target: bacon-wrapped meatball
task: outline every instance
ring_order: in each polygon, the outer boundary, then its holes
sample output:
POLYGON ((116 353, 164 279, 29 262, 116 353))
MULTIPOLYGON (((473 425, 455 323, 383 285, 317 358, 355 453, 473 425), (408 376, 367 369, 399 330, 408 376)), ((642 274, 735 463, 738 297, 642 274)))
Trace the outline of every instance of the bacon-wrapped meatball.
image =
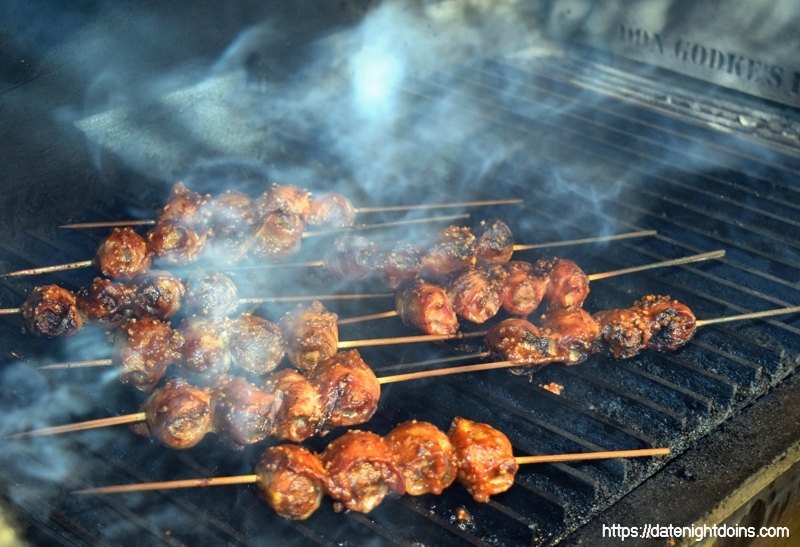
POLYGON ((641 316, 636 308, 614 309, 600 311, 593 316, 594 320, 598 323, 601 333, 599 344, 603 351, 617 359, 624 359, 633 357, 645 348, 651 336, 648 322, 641 316))
POLYGON ((278 261, 298 253, 302 243, 302 234, 306 226, 299 215, 278 211, 266 215, 263 220, 255 229, 252 235, 250 250, 255 256, 272 261, 278 261))
POLYGON ((574 309, 581 307, 589 293, 589 280, 587 275, 572 261, 565 259, 552 259, 548 260, 542 259, 536 263, 535 268, 539 275, 547 277, 547 286, 544 299, 549 309, 555 308, 574 309))
POLYGON ((104 276, 116 279, 128 280, 146 271, 150 268, 152 261, 152 253, 144 239, 130 227, 114 228, 109 236, 100 243, 94 258, 94 263, 104 276))
POLYGON ((381 391, 379 382, 373 371, 362 359, 357 350, 342 351, 319 363, 310 376, 309 381, 320 394, 325 425, 332 427, 345 427, 367 422, 376 412, 381 391))
POLYGON ((544 297, 547 287, 547 279, 539 276, 531 263, 517 261, 512 261, 497 268, 505 271, 506 275, 502 277, 502 307, 508 314, 519 316, 528 316, 536 310, 544 297))
POLYGON ((215 381, 211 390, 214 396, 214 429, 224 442, 235 449, 264 440, 271 432, 281 407, 282 398, 280 393, 263 391, 240 377, 223 376, 215 381))
POLYGON ((485 502, 493 495, 504 492, 513 485, 518 466, 513 456, 512 444, 504 434, 488 425, 457 417, 452 424, 448 436, 456 454, 458 471, 457 478, 477 502, 485 502))
POLYGON ((403 281, 416 278, 419 274, 422 266, 421 262, 423 254, 419 248, 405 242, 401 242, 388 253, 381 253, 376 257, 375 266, 379 276, 392 290, 396 289, 403 281))
POLYGON ((341 278, 352 280, 363 280, 373 272, 375 263, 378 256, 378 250, 374 243, 369 241, 365 237, 349 235, 335 239, 333 248, 325 255, 324 262, 326 269, 341 278))
POLYGON ((187 308, 198 314, 213 316, 223 316, 228 314, 238 305, 239 297, 237 288, 233 281, 227 276, 219 272, 204 270, 195 270, 189 278, 186 284, 186 292, 184 302, 187 308))
POLYGON ((547 334, 526 320, 520 319, 507 319, 491 327, 487 333, 486 342, 489 349, 497 358, 510 361, 522 365, 531 365, 542 364, 550 362, 550 340, 547 334))
POLYGON ((131 429, 138 434, 151 437, 170 448, 179 449, 188 449, 198 444, 211 429, 213 415, 210 395, 207 390, 199 389, 188 384, 185 380, 177 378, 166 382, 164 386, 154 391, 141 407, 146 416, 146 422, 134 424, 131 429))
POLYGON ((562 362, 568 365, 578 364, 586 360, 595 350, 597 341, 600 336, 600 328, 598 324, 589 313, 581 309, 568 310, 564 309, 552 309, 542 316, 541 327, 551 339, 548 351, 552 361, 562 362))
POLYGON ((80 330, 83 324, 76 297, 72 292, 55 285, 46 285, 34 288, 30 295, 22 305, 21 310, 26 330, 40 336, 54 337, 71 335, 80 330))
POLYGON ((183 370, 196 374, 198 378, 204 381, 209 381, 227 372, 231 364, 229 348, 228 322, 224 319, 193 317, 182 320, 177 331, 181 338, 178 350, 181 356, 180 365, 183 370))
POLYGON ((133 318, 124 323, 119 330, 115 332, 115 349, 112 359, 114 364, 118 366, 120 382, 130 384, 142 391, 150 391, 164 375, 169 365, 175 362, 178 356, 176 352, 177 339, 169 324, 152 317, 145 316, 140 318, 133 318))
POLYGON ((457 472, 455 451, 446 435, 431 423, 414 421, 400 423, 399 425, 383 438, 394 455, 403 476, 406 491, 409 495, 416 496, 428 493, 439 494, 455 481, 457 472))
POLYGON ((282 405, 274 425, 273 435, 279 439, 285 439, 295 442, 301 442, 313 436, 319 432, 322 421, 322 410, 320 394, 317 389, 312 386, 306 378, 295 371, 290 369, 285 369, 270 376, 265 385, 265 390, 272 393, 281 394, 283 401, 282 405))
POLYGON ((477 231, 477 239, 475 248, 476 259, 479 264, 492 265, 502 264, 507 262, 511 259, 514 249, 513 236, 510 229, 504 222, 495 219, 490 221, 481 221, 480 225, 477 231))
POLYGON ((221 263, 229 265, 237 264, 246 258, 252 241, 251 235, 255 220, 251 199, 246 195, 240 192, 227 190, 217 198, 212 199, 207 208, 209 212, 206 252, 215 263, 221 263))
POLYGON ((286 314, 280 323, 283 334, 288 358, 293 365, 303 371, 312 371, 319 362, 336 354, 338 350, 338 336, 337 315, 325 309, 320 302, 315 301, 307 308, 300 307, 286 314))
POLYGON ((349 227, 354 224, 356 214, 356 210, 347 198, 341 194, 337 193, 328 193, 316 198, 312 198, 310 204, 310 215, 307 222, 312 225, 335 228, 349 227))
POLYGON ((423 271, 433 275, 439 276, 474 265, 476 261, 475 251, 476 239, 475 235, 467 227, 448 226, 439 236, 436 242, 422 260, 423 271))
POLYGON ((335 500, 349 510, 366 513, 375 508, 388 495, 402 495, 405 491, 403 478, 393 454, 382 438, 373 433, 362 431, 350 431, 331 442, 320 456, 325 470, 329 477, 328 494, 335 500))
POLYGON ((311 211, 311 193, 304 189, 301 189, 291 185, 281 185, 273 183, 270 188, 263 193, 256 201, 255 206, 259 216, 263 218, 274 212, 290 213, 297 216, 303 225, 308 221, 311 211))
POLYGON ((200 235, 192 228, 184 224, 173 222, 161 221, 156 226, 147 232, 145 237, 149 251, 156 257, 158 263, 169 266, 190 264, 198 260, 204 248, 206 236, 200 235))
POLYGON ((279 365, 285 353, 280 328, 276 325, 262 318, 249 313, 244 313, 238 318, 232 321, 229 328, 229 345, 233 364, 249 372, 260 375, 269 373, 279 365))
POLYGON ((261 498, 268 503, 279 516, 295 520, 303 520, 309 517, 320 505, 323 494, 326 488, 327 477, 320 458, 303 447, 295 445, 279 445, 267 449, 261 457, 256 467, 256 488, 261 498))
POLYGON ((481 324, 496 315, 501 305, 501 286, 484 267, 476 266, 454 273, 447 284, 447 294, 453 310, 459 316, 471 322, 481 324))
POLYGON ((450 304, 446 293, 442 288, 423 280, 419 279, 410 283, 396 293, 395 303, 398 314, 404 324, 418 329, 428 334, 452 334, 458 331, 459 327, 458 319, 450 304))
POLYGON ((174 185, 166 205, 160 210, 157 216, 158 222, 176 222, 185 224, 196 227, 202 226, 206 219, 206 212, 204 207, 210 198, 208 195, 203 196, 186 188, 182 182, 179 182, 174 185))
POLYGON ((175 315, 181 309, 181 303, 185 290, 183 282, 177 277, 166 271, 153 270, 134 279, 135 295, 133 303, 136 314, 140 316, 149 315, 165 320, 175 315))
POLYGON ((131 316, 135 290, 129 286, 121 283, 116 283, 107 279, 95 278, 90 285, 82 287, 77 294, 77 300, 78 306, 85 317, 91 321, 97 322, 112 328, 116 328, 126 321, 131 316))

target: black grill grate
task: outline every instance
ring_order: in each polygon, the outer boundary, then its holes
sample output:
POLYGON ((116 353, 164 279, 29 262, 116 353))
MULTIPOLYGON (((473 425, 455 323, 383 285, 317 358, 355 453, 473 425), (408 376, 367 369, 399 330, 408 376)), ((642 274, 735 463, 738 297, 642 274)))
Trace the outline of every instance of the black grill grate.
MULTIPOLYGON (((584 237, 611 230, 656 229, 659 236, 599 246, 572 247, 523 254, 522 259, 550 253, 572 258, 590 274, 724 247, 726 259, 594 282, 587 309, 627 306, 644 293, 668 294, 689 304, 701 319, 800 303, 800 225, 796 217, 800 160, 732 133, 697 125, 713 117, 735 123, 735 104, 691 120, 678 110, 688 99, 677 93, 674 112, 647 102, 663 89, 656 81, 636 78, 639 94, 629 93, 632 78, 605 66, 569 58, 517 66, 490 60, 405 85, 405 93, 417 101, 421 118, 430 102, 447 94, 450 107, 479 119, 472 141, 479 152, 482 140, 499 134, 516 142, 518 153, 476 178, 466 175, 457 188, 468 199, 525 196, 526 206, 486 212, 508 220, 519 241, 532 242, 584 237)), ((491 545, 554 544, 659 470, 664 461, 620 460, 524 467, 514 488, 486 504, 476 504, 459 485, 442 495, 391 500, 369 514, 334 514, 328 501, 311 519, 298 523, 277 519, 246 486, 89 498, 66 494, 79 486, 249 473, 260 448, 230 454, 213 439, 186 453, 172 453, 119 429, 6 445, 0 475, 12 500, 31 524, 30 536, 42 544, 195 545, 491 545), (470 524, 454 516, 462 506, 473 516, 470 524)), ((577 367, 549 366, 529 380, 498 371, 393 385, 384 390, 379 413, 366 427, 381 434, 406 419, 428 420, 445 429, 456 414, 493 424, 509 436, 518 455, 667 446, 679 453, 794 371, 800 346, 798 317, 790 317, 702 328, 688 346, 671 354, 646 354, 622 363, 596 357, 577 367), (552 381, 566 386, 560 397, 538 387, 552 381)), ((18 336, 19 320, 11 315, 0 320, 5 409, 37 409, 48 424, 135 411, 140 398, 110 380, 98 383, 96 370, 43 375, 15 363, 17 355, 33 363, 95 356, 98 334, 84 333, 61 345, 18 336)), ((4 269, 88 258, 102 234, 93 232, 60 233, 53 225, 64 220, 118 218, 154 207, 156 192, 143 197, 120 194, 107 204, 90 204, 77 215, 54 216, 52 224, 1 242, 4 269)), ((362 351, 375 368, 453 353, 448 348, 410 347, 362 351)), ((342 328, 343 340, 408 333, 391 321, 342 328)), ((38 279, 0 280, 2 304, 17 305, 38 279)), ((301 293, 301 289, 240 271, 239 278, 253 281, 252 292, 301 293)), ((388 302, 332 305, 343 316, 382 311, 388 302)), ((429 192, 431 201, 447 199, 456 188, 455 177, 438 191, 422 183, 404 199, 429 192)), ((79 271, 57 274, 47 280, 75 287, 90 280, 93 274, 79 271)), ((325 285, 324 273, 315 272, 292 279, 313 293, 325 285)), ((456 174, 463 149, 442 165, 427 166, 433 178, 443 169, 456 174)), ((397 140, 413 148, 413 134, 397 135, 397 140)), ((265 313, 277 318, 280 307, 264 307, 265 313)), ((320 450, 326 440, 312 440, 308 445, 320 450)))

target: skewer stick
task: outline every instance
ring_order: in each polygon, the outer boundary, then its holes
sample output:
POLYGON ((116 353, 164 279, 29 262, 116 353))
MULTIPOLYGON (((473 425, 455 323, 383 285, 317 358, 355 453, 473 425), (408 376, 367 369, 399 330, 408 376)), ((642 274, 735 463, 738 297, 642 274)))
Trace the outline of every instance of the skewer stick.
POLYGON ((3 308, 5 309, 0 309, 0 315, 13 314, 21 313, 21 308, 3 308))
MULTIPOLYGON (((717 259, 722 257, 726 254, 724 250, 719 250, 675 259, 617 270, 588 275, 589 281, 594 281, 635 272, 658 268, 685 264, 712 259, 717 259)), ((399 315, 396 310, 354 317, 338 321, 338 324, 350 324, 359 322, 393 317, 399 315)))
MULTIPOLYGON (((248 484, 257 482, 257 475, 241 475, 224 477, 143 483, 92 488, 75 491, 72 494, 103 494, 126 493, 144 491, 188 488, 240 484, 248 484)), ((667 455, 671 452, 669 448, 651 448, 645 449, 608 451, 515 457, 515 461, 520 465, 575 461, 658 456, 667 455)))
POLYGON ((57 272, 90 267, 93 265, 93 260, 86 260, 77 262, 63 264, 16 271, 0 275, 0 277, 12 277, 34 275, 57 272))
POLYGON ((146 421, 146 413, 142 412, 138 413, 104 418, 59 426, 49 427, 15 434, 5 437, 7 439, 16 439, 52 435, 64 433, 105 427, 110 426, 146 421))
MULTIPOLYGON (((354 209, 354 213, 369 213, 403 211, 440 209, 464 207, 473 207, 512 204, 522 203, 524 199, 500 199, 498 200, 488 200, 450 203, 432 204, 423 204, 399 206, 367 207, 354 209)), ((133 220, 111 221, 87 222, 69 224, 58 226, 63 229, 77 229, 134 226, 147 226, 156 224, 156 220, 150 219, 144 220, 133 220)))
POLYGON ((732 316, 722 317, 696 321, 696 327, 714 324, 730 322, 751 319, 755 319, 769 317, 776 315, 786 314, 800 312, 800 306, 795 306, 793 307, 783 308, 743 314, 732 316))
POLYGON ((470 214, 458 214, 460 215, 441 216, 416 219, 412 219, 374 224, 364 224, 347 227, 316 231, 312 232, 305 232, 301 235, 304 238, 320 236, 346 232, 353 230, 366 230, 391 227, 428 223, 437 221, 440 222, 456 220, 461 220, 469 218, 470 214))
POLYGON ((50 370, 63 369, 80 368, 99 367, 110 366, 113 364, 112 359, 97 359, 95 360, 79 361, 64 363, 53 364, 37 367, 38 370, 50 370))
POLYGON ((558 242, 535 244, 520 244, 512 246, 514 251, 528 250, 546 248, 585 244, 620 240, 657 235, 657 231, 653 230, 640 231, 613 235, 560 241, 558 242))

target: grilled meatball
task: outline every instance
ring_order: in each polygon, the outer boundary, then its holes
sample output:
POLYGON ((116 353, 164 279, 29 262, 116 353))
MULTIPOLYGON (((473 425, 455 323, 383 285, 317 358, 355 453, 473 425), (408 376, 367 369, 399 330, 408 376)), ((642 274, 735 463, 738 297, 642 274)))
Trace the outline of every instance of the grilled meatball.
POLYGON ((589 278, 573 261, 555 258, 548 260, 542 259, 536 263, 535 268, 538 275, 547 276, 547 286, 544 300, 548 309, 555 308, 575 309, 581 307, 589 293, 589 278))
POLYGON ((339 277, 351 280, 362 280, 369 276, 374 270, 376 261, 379 255, 375 244, 360 236, 343 236, 335 239, 333 248, 325 255, 324 264, 327 270, 339 277))
POLYGON ((153 438, 167 447, 175 449, 188 449, 198 444, 211 429, 213 416, 211 398, 207 391, 192 386, 182 379, 176 378, 166 382, 164 386, 154 391, 141 407, 146 416, 145 424, 135 424, 131 429, 139 434, 153 438))
POLYGON ((224 319, 193 317, 182 320, 177 333, 182 337, 178 350, 181 356, 180 365, 181 369, 197 375, 198 379, 204 381, 209 381, 227 372, 231 364, 231 359, 229 350, 228 321, 224 319))
POLYGON ((368 422, 376 411, 381 392, 381 388, 377 378, 372 370, 362 359, 357 349, 341 352, 319 363, 309 377, 309 382, 320 394, 325 425, 333 427, 345 427, 368 422))
POLYGON ((397 288, 403 281, 416 278, 419 274, 422 266, 421 262, 423 254, 418 247, 402 242, 387 253, 379 253, 375 260, 374 266, 382 280, 393 290, 397 288))
POLYGON ((233 364, 249 372, 260 375, 269 373, 279 365, 284 355, 283 340, 278 326, 262 318, 249 313, 245 313, 230 323, 229 334, 229 345, 233 364))
POLYGON ((121 382, 130 384, 142 391, 150 391, 164 375, 169 365, 177 361, 176 345, 179 341, 169 324, 152 317, 145 317, 129 319, 115 334, 115 348, 112 360, 118 367, 121 382))
POLYGON ((365 513, 371 511, 388 495, 402 495, 405 491, 403 477, 398 467, 394 456, 389 448, 381 438, 373 433, 362 431, 350 431, 331 442, 320 456, 325 470, 329 478, 328 487, 328 494, 347 509, 365 513))
POLYGON ((261 457, 256 467, 256 488, 261 498, 270 505, 279 516, 295 520, 303 520, 309 517, 320 505, 327 481, 327 477, 320 458, 303 447, 295 445, 279 445, 267 449, 261 457))
POLYGON ((116 279, 128 280, 149 269, 152 262, 152 254, 145 240, 129 226, 122 228, 114 228, 109 236, 101 242, 94 258, 94 263, 104 276, 116 279))
POLYGON ((475 235, 467 227, 448 226, 439 236, 436 242, 422 259, 423 271, 430 275, 441 276, 474 265, 476 261, 475 251, 476 241, 475 235))
POLYGON ((459 327, 458 319, 449 302, 447 295, 443 289, 431 283, 419 279, 408 284, 397 292, 395 300, 396 309, 401 320, 408 326, 416 328, 428 334, 452 334, 458 331, 459 327))
POLYGON ((300 250, 302 242, 302 234, 306 226, 299 215, 278 211, 267 215, 254 229, 250 249, 253 255, 272 261, 279 261, 295 254, 300 250))
POLYGON ((265 385, 265 391, 282 395, 283 403, 276 419, 273 434, 277 439, 285 439, 295 442, 301 442, 315 435, 319 432, 322 422, 322 410, 320 394, 309 382, 306 378, 295 371, 290 369, 285 369, 270 376, 265 385))
POLYGON ((217 198, 212 199, 208 205, 209 217, 205 252, 213 262, 229 265, 237 264, 246 258, 252 241, 251 236, 254 224, 254 211, 250 197, 240 192, 227 190, 217 198))
POLYGON ((696 329, 696 319, 692 311, 686 306, 675 300, 671 300, 669 296, 662 296, 648 295, 637 301, 634 305, 634 309, 647 321, 649 330, 651 335, 646 344, 647 349, 663 352, 672 351, 686 344, 692 337, 696 329))
POLYGON ((308 308, 300 307, 286 314, 281 321, 281 326, 288 358, 293 365, 303 371, 312 371, 319 362, 336 354, 338 350, 338 336, 337 315, 325 309, 320 302, 314 301, 308 308))
POLYGON ((281 393, 263 391, 240 377, 223 376, 215 381, 211 391, 214 397, 214 430, 227 445, 239 449, 246 445, 257 443, 265 439, 272 431, 282 403, 281 393))
POLYGON ((520 319, 507 319, 491 327, 487 333, 486 342, 489 349, 497 358, 525 365, 544 364, 550 362, 550 339, 547 334, 526 320, 520 319))
POLYGON ((185 290, 183 282, 177 277, 166 271, 153 270, 134 279, 135 295, 133 303, 136 314, 140 316, 149 315, 165 320, 175 315, 181 309, 181 303, 185 290))
POLYGON ((54 337, 71 335, 80 330, 83 324, 76 297, 72 292, 55 285, 46 285, 34 288, 21 307, 25 330, 40 336, 54 337))
POLYGON ((488 425, 456 417, 447 435, 456 453, 458 471, 457 478, 477 502, 486 502, 491 496, 507 491, 513 484, 518 465, 513 456, 512 444, 504 434, 488 425))
POLYGON ((548 351, 552 362, 562 362, 568 365, 578 364, 586 360, 595 350, 600 334, 600 328, 598 324, 589 313, 581 309, 570 310, 562 309, 555 309, 542 316, 541 327, 548 335, 550 339, 550 343, 548 351))
POLYGON ((311 193, 304 189, 301 189, 291 185, 280 185, 273 183, 270 188, 263 193, 256 201, 255 206, 259 216, 263 218, 274 212, 290 213, 297 216, 303 225, 308 221, 311 211, 311 193))
POLYGON ((195 270, 189 278, 186 284, 186 293, 184 301, 186 307, 195 313, 213 316, 223 316, 228 314, 238 305, 239 297, 237 288, 233 281, 227 276, 219 272, 204 270, 195 270))
POLYGON ((202 226, 206 219, 206 211, 204 207, 210 198, 210 196, 203 196, 186 188, 182 182, 179 182, 174 185, 166 205, 158 212, 157 219, 158 222, 176 222, 196 227, 202 226))
POLYGON ((650 325, 640 314, 638 309, 634 308, 615 309, 600 311, 593 316, 601 331, 599 344, 603 351, 617 359, 624 359, 633 357, 646 347, 651 337, 650 325))
POLYGON ((519 316, 527 316, 534 312, 544 297, 547 287, 547 278, 538 276, 534 267, 530 263, 518 261, 512 261, 500 267, 507 273, 502 278, 502 290, 501 301, 502 307, 508 314, 519 316))
POLYGON ((454 273, 447 284, 447 296, 454 312, 459 316, 471 322, 480 324, 495 316, 499 311, 501 304, 501 286, 484 267, 476 266, 454 273))
POLYGON ((348 199, 343 195, 336 193, 328 193, 316 198, 312 198, 310 204, 310 215, 307 222, 312 225, 335 228, 349 227, 354 224, 356 214, 356 210, 348 199))
POLYGON ((200 235, 192 228, 186 225, 175 222, 161 221, 153 228, 147 232, 145 237, 148 249, 156 258, 159 264, 171 266, 191 264, 199 259, 205 245, 206 235, 200 235))
POLYGON ((504 222, 495 219, 490 221, 482 221, 477 231, 477 239, 475 247, 476 260, 479 264, 492 265, 502 264, 507 262, 511 259, 514 249, 513 236, 510 229, 504 222))
POLYGON ((397 463, 404 478, 406 493, 413 496, 422 495, 428 493, 439 494, 454 482, 457 470, 455 452, 447 436, 435 426, 427 422, 419 422, 415 420, 400 424, 383 438, 396 458, 397 463))
POLYGON ((85 317, 91 321, 95 321, 114 329, 119 326, 129 318, 133 312, 132 308, 135 290, 128 285, 113 282, 107 279, 95 278, 91 284, 80 289, 77 294, 77 300, 78 306, 85 317))

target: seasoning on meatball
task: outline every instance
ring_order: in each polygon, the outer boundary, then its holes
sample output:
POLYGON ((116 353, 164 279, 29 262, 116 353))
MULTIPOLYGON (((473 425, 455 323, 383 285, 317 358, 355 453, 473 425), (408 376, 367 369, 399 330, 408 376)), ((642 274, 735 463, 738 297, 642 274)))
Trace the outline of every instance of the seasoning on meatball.
POLYGON ((439 494, 455 481, 457 469, 455 451, 446 434, 432 424, 415 420, 400 424, 383 438, 396 458, 398 466, 404 478, 406 493, 416 496, 428 493, 439 494))
POLYGON ((363 360, 357 350, 341 351, 320 362, 309 377, 309 381, 320 394, 325 425, 331 427, 345 427, 364 423, 370 420, 377 409, 381 388, 377 378, 372 370, 363 360))
POLYGON ((176 346, 179 342, 169 324, 152 317, 147 316, 140 318, 132 318, 125 323, 114 333, 115 345, 112 361, 119 369, 119 376, 121 382, 130 384, 142 391, 150 391, 160 380, 166 372, 168 366, 177 360, 176 346))
POLYGON ((186 283, 186 292, 184 302, 186 307, 193 312, 203 315, 216 316, 223 316, 228 314, 238 305, 239 299, 238 291, 232 279, 219 272, 198 269, 193 272, 186 283))
POLYGON ((301 446, 287 444, 268 448, 261 457, 256 467, 256 489, 261 498, 270 505, 279 516, 295 520, 303 520, 309 517, 320 505, 323 494, 326 488, 327 476, 319 457, 301 446))
POLYGON ((291 369, 284 369, 268 378, 265 384, 265 390, 272 393, 278 394, 282 397, 283 403, 276 419, 274 426, 273 435, 279 439, 285 439, 295 442, 301 442, 315 435, 319 432, 322 422, 322 412, 321 399, 318 390, 309 383, 308 379, 291 369))
POLYGON ((446 293, 441 287, 420 279, 417 279, 400 288, 395 297, 396 309, 401 320, 408 326, 421 330, 427 334, 452 334, 458 331, 459 325, 456 315, 451 306, 446 293))
POLYGON ((133 302, 135 312, 139 316, 150 315, 163 320, 171 318, 180 310, 185 288, 183 282, 177 277, 167 271, 153 270, 134 279, 135 296, 133 302))
POLYGON ((126 321, 133 313, 133 300, 135 296, 135 289, 127 285, 98 277, 89 285, 82 287, 77 294, 77 302, 80 310, 88 320, 102 324, 111 328, 116 328, 126 321))
POLYGON ((138 434, 151 437, 170 448, 179 449, 188 449, 198 444, 212 428, 212 411, 211 398, 207 390, 203 390, 192 386, 182 379, 176 378, 166 382, 164 386, 154 391, 141 407, 146 416, 146 422, 134 424, 131 429, 138 434))
POLYGON ((273 371, 280 363, 285 353, 280 327, 262 318, 250 313, 244 313, 230 323, 229 334, 229 345, 233 364, 251 373, 262 375, 273 371))
POLYGON ((54 337, 71 335, 80 330, 83 324, 76 297, 72 292, 55 285, 47 285, 34 288, 21 307, 21 312, 26 330, 40 336, 54 337))
POLYGON ((319 362, 336 354, 338 350, 338 336, 337 315, 325 309, 320 302, 315 301, 308 307, 300 307, 286 314, 281 321, 281 326, 289 360, 294 366, 303 371, 312 371, 319 362))
POLYGON ((244 446, 262 441, 270 435, 281 407, 282 400, 281 393, 265 392, 240 377, 222 376, 215 381, 211 389, 214 401, 214 428, 216 432, 225 443, 235 449, 240 449, 244 446))
POLYGON ((152 262, 152 254, 144 238, 129 227, 114 228, 109 236, 100 243, 94 258, 94 263, 104 276, 116 279, 128 280, 149 269, 152 262))

